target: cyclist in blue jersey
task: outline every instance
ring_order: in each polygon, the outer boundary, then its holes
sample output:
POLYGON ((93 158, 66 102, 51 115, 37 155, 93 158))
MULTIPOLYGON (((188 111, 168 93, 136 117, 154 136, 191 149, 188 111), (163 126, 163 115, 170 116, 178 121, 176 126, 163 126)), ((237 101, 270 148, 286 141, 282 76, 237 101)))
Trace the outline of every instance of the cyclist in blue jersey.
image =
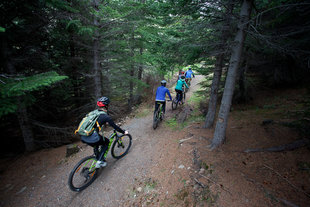
POLYGON ((163 116, 165 113, 166 99, 166 95, 167 93, 170 99, 171 102, 172 100, 172 98, 170 94, 169 89, 166 88, 166 83, 168 83, 164 80, 161 81, 161 86, 157 88, 155 102, 155 111, 153 112, 156 112, 161 102, 163 105, 163 116))
POLYGON ((195 76, 193 72, 190 67, 189 68, 188 70, 185 74, 185 78, 187 80, 185 80, 187 84, 189 79, 190 81, 193 75, 194 78, 195 76))

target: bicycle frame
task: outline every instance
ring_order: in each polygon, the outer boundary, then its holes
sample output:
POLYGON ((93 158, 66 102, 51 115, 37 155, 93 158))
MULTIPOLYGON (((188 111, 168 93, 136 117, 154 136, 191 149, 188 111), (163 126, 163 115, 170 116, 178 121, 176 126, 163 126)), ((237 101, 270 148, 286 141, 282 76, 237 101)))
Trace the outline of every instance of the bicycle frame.
POLYGON ((159 117, 158 118, 160 117, 163 111, 163 103, 158 102, 159 106, 156 112, 155 110, 155 113, 158 113, 159 117))
POLYGON ((117 139, 118 137, 118 135, 115 129, 114 132, 110 135, 109 140, 110 140, 108 145, 108 149, 106 151, 104 155, 104 159, 106 159, 108 153, 113 142, 116 136, 117 139))

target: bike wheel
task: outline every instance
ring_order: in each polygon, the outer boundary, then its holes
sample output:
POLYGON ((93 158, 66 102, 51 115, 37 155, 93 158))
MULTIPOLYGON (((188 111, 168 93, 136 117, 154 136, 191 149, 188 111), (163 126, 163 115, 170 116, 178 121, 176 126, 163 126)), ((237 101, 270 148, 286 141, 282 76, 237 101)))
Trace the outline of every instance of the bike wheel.
POLYGON ((132 142, 132 138, 130 134, 127 134, 123 135, 116 140, 114 142, 111 149, 111 153, 113 158, 119 159, 125 156, 128 152, 131 146, 132 142))
POLYGON ((153 129, 156 129, 158 125, 159 119, 159 111, 158 110, 154 113, 153 120, 153 129))
POLYGON ((95 168, 96 162, 97 164, 97 159, 93 156, 88 156, 79 161, 76 165, 71 172, 69 176, 68 183, 69 186, 72 191, 80 192, 86 188, 96 179, 98 171, 98 168, 95 168))
POLYGON ((182 102, 184 105, 186 97, 186 93, 184 91, 183 93, 183 97, 182 102))
POLYGON ((175 110, 177 107, 178 103, 178 99, 179 98, 175 97, 172 102, 172 110, 175 110))

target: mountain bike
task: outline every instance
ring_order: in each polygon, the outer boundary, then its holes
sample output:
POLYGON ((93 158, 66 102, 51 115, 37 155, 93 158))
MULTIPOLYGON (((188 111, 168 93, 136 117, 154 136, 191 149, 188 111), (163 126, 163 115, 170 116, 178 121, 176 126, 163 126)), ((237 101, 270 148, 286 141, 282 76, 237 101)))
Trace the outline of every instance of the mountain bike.
POLYGON ((189 87, 191 84, 191 78, 186 78, 186 82, 189 87))
POLYGON ((180 98, 181 98, 179 94, 180 93, 177 93, 175 98, 173 99, 172 104, 172 110, 175 110, 180 102, 183 104, 185 103, 186 95, 185 90, 183 85, 182 95, 183 97, 181 101, 180 98))
MULTIPOLYGON (((71 190, 74 191, 79 192, 83 190, 93 183, 97 176, 98 172, 100 168, 95 167, 102 149, 102 146, 99 146, 99 150, 97 147, 94 147, 94 154, 86 157, 80 160, 75 166, 69 175, 68 184, 71 190)), ((131 146, 132 142, 132 138, 130 134, 122 134, 120 135, 114 130, 112 134, 110 135, 109 140, 108 148, 104 154, 104 158, 106 158, 108 153, 111 147, 111 154, 114 159, 119 159, 125 156, 128 152, 131 146)))
MULTIPOLYGON (((155 130, 158 126, 160 121, 162 121, 163 117, 163 103, 157 102, 159 103, 159 107, 158 107, 157 111, 154 111, 153 120, 153 129, 155 130)), ((172 100, 167 100, 168 102, 172 100)))
POLYGON ((154 110, 153 121, 153 129, 156 129, 157 128, 159 123, 162 119, 163 111, 163 103, 158 102, 159 106, 157 110, 155 112, 154 110))

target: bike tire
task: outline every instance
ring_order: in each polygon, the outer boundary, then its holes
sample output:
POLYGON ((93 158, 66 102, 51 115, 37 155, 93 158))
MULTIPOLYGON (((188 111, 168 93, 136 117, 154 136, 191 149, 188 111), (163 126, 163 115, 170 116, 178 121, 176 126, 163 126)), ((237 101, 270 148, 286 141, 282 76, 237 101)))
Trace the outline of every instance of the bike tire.
POLYGON ((186 93, 184 91, 183 96, 182 102, 184 105, 186 97, 186 93))
POLYGON ((155 130, 157 128, 159 120, 158 115, 159 115, 157 110, 154 114, 153 119, 153 129, 155 130))
POLYGON ((132 144, 132 136, 129 134, 125 134, 123 135, 113 142, 111 150, 111 154, 113 158, 119 159, 125 156, 128 152, 132 144), (119 149, 120 149, 123 148, 124 150, 122 152, 118 153, 119 149))
POLYGON ((178 106, 178 102, 177 97, 175 97, 172 102, 172 110, 175 110, 177 107, 178 106))
POLYGON ((83 190, 93 183, 97 176, 98 170, 98 168, 94 168, 97 162, 97 160, 95 156, 89 156, 84 158, 78 162, 70 173, 68 181, 68 184, 71 190, 74 191, 79 192, 83 190), (83 181, 82 184, 78 185, 77 186, 76 179, 83 181))

